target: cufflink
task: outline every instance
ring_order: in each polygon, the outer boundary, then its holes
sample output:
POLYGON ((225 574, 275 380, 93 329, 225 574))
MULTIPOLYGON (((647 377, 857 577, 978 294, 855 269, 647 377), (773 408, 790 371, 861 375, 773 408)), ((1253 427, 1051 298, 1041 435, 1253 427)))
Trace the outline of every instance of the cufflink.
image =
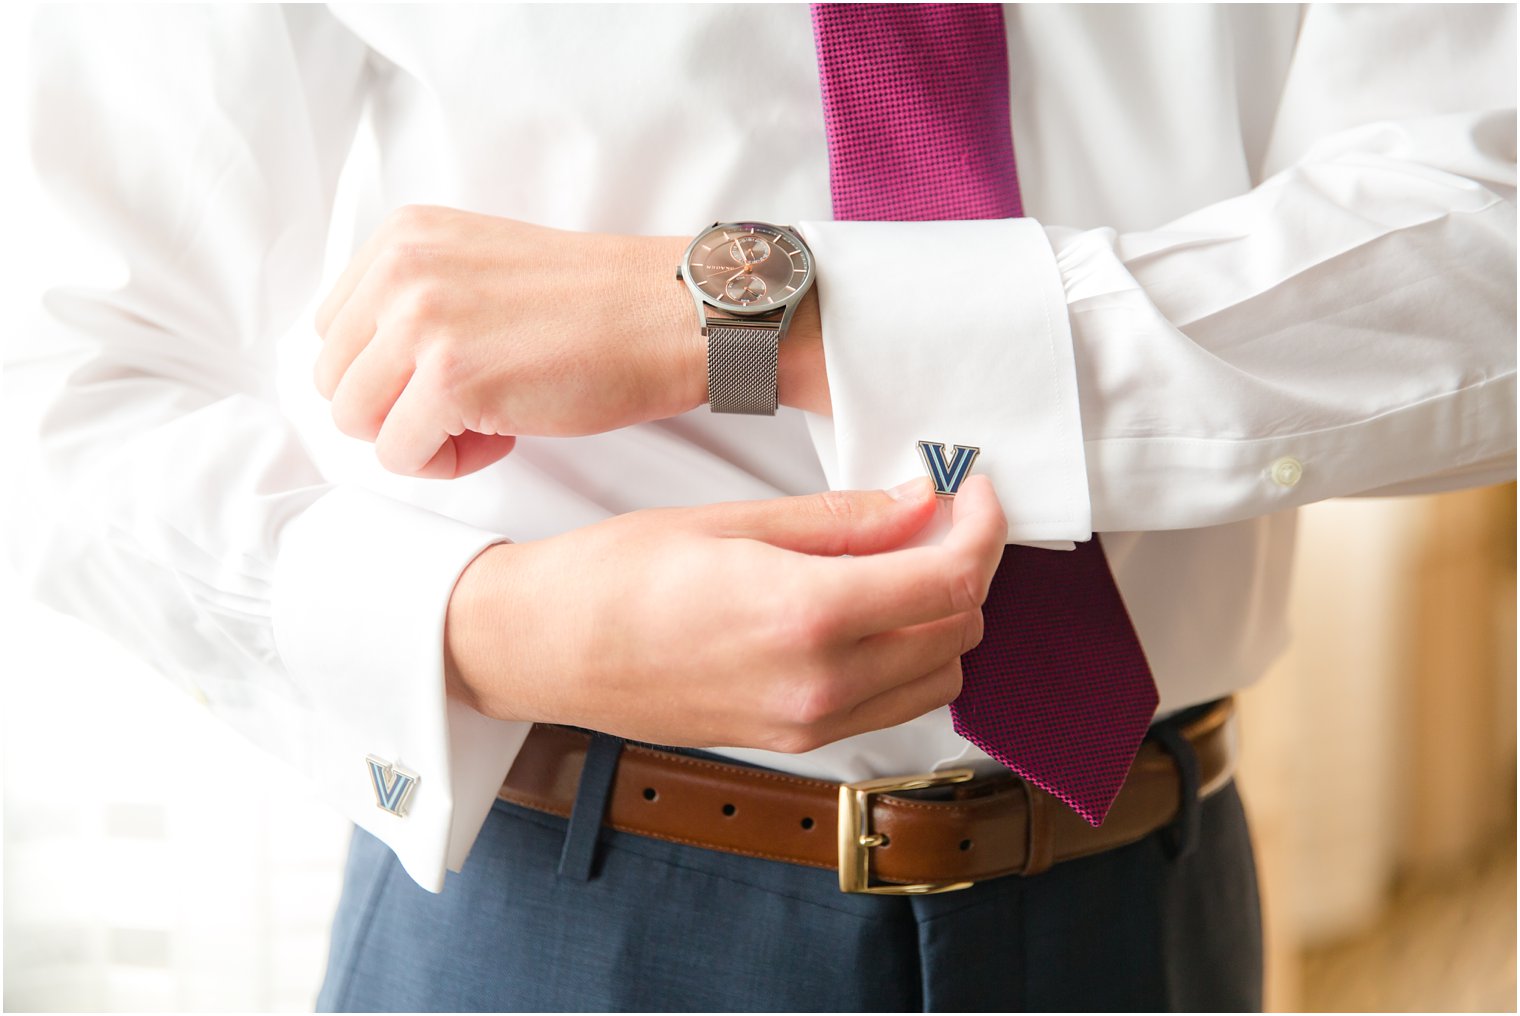
POLYGON ((954 445, 952 458, 946 462, 946 448, 943 443, 919 440, 917 447, 935 487, 936 495, 954 496, 969 472, 973 463, 980 453, 980 448, 972 446, 954 445))
POLYGON ((410 797, 420 779, 417 775, 376 756, 368 755, 366 760, 376 798, 376 803, 381 809, 399 817, 404 817, 410 797))

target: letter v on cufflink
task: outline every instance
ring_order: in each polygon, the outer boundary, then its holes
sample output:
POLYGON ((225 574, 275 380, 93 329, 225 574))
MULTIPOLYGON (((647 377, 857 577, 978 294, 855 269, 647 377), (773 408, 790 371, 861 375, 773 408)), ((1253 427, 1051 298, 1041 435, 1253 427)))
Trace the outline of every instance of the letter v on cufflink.
POLYGON ((936 495, 955 496, 980 452, 980 448, 972 446, 953 445, 954 453, 948 463, 945 458, 946 450, 944 443, 919 440, 917 447, 935 487, 936 495))
POLYGON ((370 754, 366 759, 378 807, 399 817, 404 817, 411 796, 419 780, 418 775, 370 754))

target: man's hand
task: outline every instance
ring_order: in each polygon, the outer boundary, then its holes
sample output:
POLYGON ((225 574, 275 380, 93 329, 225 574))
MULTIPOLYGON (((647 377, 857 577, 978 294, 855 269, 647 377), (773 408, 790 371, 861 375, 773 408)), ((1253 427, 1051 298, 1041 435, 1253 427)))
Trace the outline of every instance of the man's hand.
POLYGON ((690 746, 740 746, 799 753, 862 732, 893 726, 953 701, 962 686, 959 657, 981 640, 983 603, 1004 547, 1006 523, 988 480, 973 475, 955 499, 953 526, 941 545, 896 550, 930 520, 936 501, 926 480, 889 492, 852 492, 633 513, 546 540, 489 548, 467 568, 452 595, 447 622, 450 692, 489 716, 584 726, 648 742, 690 746))
MULTIPOLYGON (((571 232, 446 208, 411 206, 394 213, 360 250, 318 312, 316 326, 324 341, 314 376, 342 432, 373 442, 385 468, 406 475, 451 478, 479 470, 510 452, 515 434, 565 436, 595 433, 676 415, 702 405, 706 398, 705 352, 693 300, 674 272, 688 239, 571 232)), ((816 307, 811 298, 800 309, 779 370, 782 400, 827 412, 827 393, 816 307)))

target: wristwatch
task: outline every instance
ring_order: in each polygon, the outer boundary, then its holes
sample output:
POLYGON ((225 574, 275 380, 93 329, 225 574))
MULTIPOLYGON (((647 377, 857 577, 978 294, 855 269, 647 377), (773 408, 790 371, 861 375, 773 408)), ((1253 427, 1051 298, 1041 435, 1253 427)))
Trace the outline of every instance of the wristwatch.
POLYGON ((685 282, 697 304, 702 334, 707 339, 708 399, 711 412, 774 415, 777 408, 777 354, 796 310, 815 278, 811 249, 792 227, 759 222, 717 222, 694 238, 677 268, 676 278, 685 282))

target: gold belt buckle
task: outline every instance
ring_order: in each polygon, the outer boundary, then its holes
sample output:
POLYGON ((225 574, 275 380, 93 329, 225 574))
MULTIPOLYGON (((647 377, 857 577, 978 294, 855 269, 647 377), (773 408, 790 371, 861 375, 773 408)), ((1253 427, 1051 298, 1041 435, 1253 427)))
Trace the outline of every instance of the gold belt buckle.
POLYGON ((870 830, 870 802, 873 795, 913 790, 965 782, 975 777, 971 768, 955 768, 920 775, 882 778, 840 785, 838 816, 838 865, 841 892, 892 895, 924 895, 961 890, 974 885, 971 881, 898 885, 871 883, 870 850, 883 844, 885 837, 870 830))

